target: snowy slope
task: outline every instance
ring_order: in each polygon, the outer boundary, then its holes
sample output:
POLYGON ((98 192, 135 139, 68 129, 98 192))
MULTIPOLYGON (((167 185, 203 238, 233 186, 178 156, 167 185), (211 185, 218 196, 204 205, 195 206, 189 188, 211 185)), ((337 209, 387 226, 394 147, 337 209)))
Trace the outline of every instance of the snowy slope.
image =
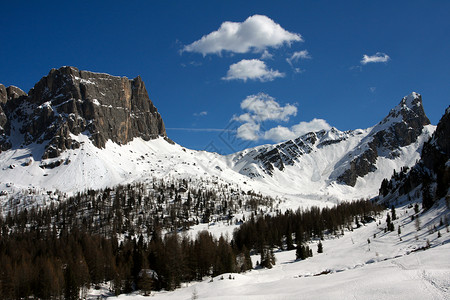
POLYGON ((251 177, 258 181, 270 186, 274 193, 279 193, 313 200, 317 198, 326 199, 333 201, 340 199, 351 199, 372 197, 378 194, 378 189, 383 178, 389 178, 392 174, 394 169, 398 171, 403 166, 411 167, 420 157, 421 148, 424 142, 428 140, 436 128, 432 125, 427 125, 416 141, 410 145, 396 149, 396 157, 387 157, 379 156, 375 164, 376 170, 357 180, 355 188, 338 182, 336 173, 347 165, 352 158, 362 152, 360 148, 367 144, 365 141, 373 130, 372 128, 347 132, 341 132, 333 128, 327 132, 313 133, 318 141, 305 147, 308 152, 292 158, 292 165, 285 163, 282 170, 274 167, 270 175, 257 158, 262 152, 267 153, 282 147, 289 143, 293 145, 299 145, 298 140, 267 146, 262 146, 232 155, 233 167, 237 172, 251 177))
MULTIPOLYGON (((275 168, 272 176, 265 174, 252 159, 250 155, 258 149, 250 149, 233 155, 225 156, 207 152, 190 150, 175 144, 170 144, 163 138, 147 141, 137 138, 125 145, 119 145, 109 141, 104 149, 96 148, 86 135, 71 136, 83 145, 78 149, 67 150, 59 158, 40 160, 40 155, 44 149, 43 145, 34 144, 29 147, 4 152, 0 154, 0 189, 11 195, 19 193, 35 197, 33 193, 47 195, 48 191, 60 191, 68 194, 89 189, 97 189, 137 181, 144 181, 151 178, 204 178, 209 180, 236 184, 245 190, 253 190, 287 200, 284 207, 297 207, 301 205, 326 205, 325 202, 335 203, 340 200, 349 200, 377 195, 382 179, 390 177, 394 169, 398 170, 405 165, 412 166, 419 157, 420 147, 434 130, 434 126, 428 126, 416 143, 401 149, 400 155, 394 159, 379 158, 376 165, 377 171, 359 179, 355 187, 337 183, 333 179, 331 175, 337 164, 346 153, 361 141, 367 131, 357 131, 360 133, 348 137, 344 142, 336 143, 315 149, 308 154, 303 156, 292 165, 286 165, 283 172, 275 168), (261 176, 251 176, 243 171, 253 167, 253 172, 259 172, 261 176), (56 168, 41 168, 40 165, 50 165, 56 162, 61 164, 56 168)), ((4 201, 8 196, 1 196, 4 201)))
POLYGON ((421 147, 435 131, 435 126, 407 123, 420 117, 426 118, 423 112, 420 95, 413 93, 406 97, 377 125, 367 129, 342 132, 334 128, 327 131, 311 132, 296 139, 273 145, 263 145, 225 156, 207 152, 186 149, 179 145, 170 143, 163 138, 147 141, 137 137, 123 146, 108 140, 104 148, 95 147, 87 131, 76 135, 70 134, 70 140, 81 143, 79 148, 65 150, 56 158, 42 159, 46 143, 23 146, 23 135, 18 131, 19 125, 12 123, 11 140, 13 147, 0 153, 0 204, 5 209, 43 203, 46 199, 89 189, 96 189, 137 181, 144 181, 155 178, 194 178, 215 182, 235 184, 247 191, 251 190, 279 198, 281 202, 280 208, 296 208, 301 205, 330 205, 342 201, 376 196, 382 180, 391 176, 394 169, 398 171, 403 166, 411 167, 420 156, 421 147), (354 186, 341 183, 340 176, 353 168, 353 163, 369 152, 377 151, 369 165, 372 170, 357 177, 354 186), (11 195, 21 199, 18 203, 6 203, 11 195), (402 139, 402 133, 398 129, 406 130, 406 144, 402 139), (373 144, 381 139, 380 145, 373 144))
MULTIPOLYGON (((414 212, 406 198, 398 199, 404 204, 396 209, 398 219, 394 221, 396 231, 384 233, 386 212, 374 222, 348 232, 338 238, 327 237, 322 241, 324 252, 318 255, 316 241, 311 242, 310 246, 314 251, 314 257, 301 261, 295 261, 295 251, 280 251, 275 253, 277 260, 276 265, 271 269, 262 269, 256 268, 243 274, 231 274, 231 280, 228 273, 215 277, 211 283, 210 277, 200 282, 192 282, 172 292, 152 292, 152 299, 193 299, 195 294, 200 299, 450 299, 450 234, 444 226, 439 225, 441 216, 450 218, 450 213, 443 200, 428 212, 419 214, 421 229, 417 230, 415 222, 410 220, 414 212), (401 226, 401 235, 397 233, 397 226, 401 226), (421 251, 429 242, 430 248, 421 251), (442 236, 438 238, 438 230, 442 236)), ((138 294, 120 295, 118 299, 142 299, 138 294)), ((107 290, 90 292, 93 299, 100 293, 108 295, 107 290)), ((252 256, 254 264, 260 256, 252 256)))
MULTIPOLYGON (((419 148, 435 127, 429 126, 417 143, 402 149, 402 154, 394 159, 378 159, 377 164, 378 171, 360 179, 355 187, 336 183, 330 176, 337 162, 360 141, 366 131, 358 131, 362 134, 349 136, 344 142, 332 144, 316 149, 291 166, 287 165, 282 172, 275 168, 272 176, 263 173, 252 160, 250 154, 258 149, 250 149, 243 152, 227 156, 201 151, 190 150, 176 144, 170 144, 163 138, 147 141, 137 138, 124 146, 108 141, 104 149, 96 148, 86 135, 71 136, 83 145, 78 149, 66 150, 59 158, 41 160, 40 155, 44 149, 44 145, 34 144, 29 147, 1 152, 0 157, 0 189, 11 195, 18 193, 34 195, 33 193, 47 195, 48 191, 59 191, 67 194, 88 189, 95 189, 154 178, 204 178, 210 180, 236 184, 245 190, 252 190, 286 199, 285 207, 316 204, 326 201, 334 204, 339 200, 373 196, 377 193, 382 179, 390 176, 394 168, 398 170, 405 165, 411 166, 419 157, 419 148), (249 176, 243 170, 253 166, 262 176, 249 176), (55 162, 61 165, 53 168, 41 168, 42 165, 50 165, 55 162)), ((4 201, 8 196, 2 196, 4 201)))

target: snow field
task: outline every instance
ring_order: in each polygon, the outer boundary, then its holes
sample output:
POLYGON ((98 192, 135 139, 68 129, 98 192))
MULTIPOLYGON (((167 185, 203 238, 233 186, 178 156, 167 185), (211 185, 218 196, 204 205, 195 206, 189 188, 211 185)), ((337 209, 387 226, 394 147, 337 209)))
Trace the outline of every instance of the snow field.
MULTIPOLYGON (((151 299, 193 299, 195 294, 198 299, 450 299, 450 234, 444 226, 439 226, 441 215, 450 218, 449 210, 442 199, 438 206, 419 216, 422 228, 417 231, 415 221, 410 221, 414 211, 408 204, 396 209, 395 231, 385 233, 387 210, 375 221, 346 232, 344 236, 337 237, 327 237, 322 241, 324 250, 322 254, 317 253, 317 241, 311 242, 310 246, 313 250, 314 256, 303 261, 295 261, 295 251, 275 251, 277 262, 272 269, 257 269, 241 274, 230 274, 220 275, 214 278, 207 278, 203 281, 190 283, 179 289, 169 292, 152 292, 151 299), (431 244, 429 249, 421 250, 427 243, 431 244), (400 224, 402 233, 398 236, 397 229, 400 224), (437 231, 429 231, 436 225, 437 231), (437 230, 442 234, 438 239, 437 230)), ((143 297, 137 294, 119 295, 118 299, 137 299, 143 297)), ((261 258, 257 255, 252 257, 254 263, 261 258)))

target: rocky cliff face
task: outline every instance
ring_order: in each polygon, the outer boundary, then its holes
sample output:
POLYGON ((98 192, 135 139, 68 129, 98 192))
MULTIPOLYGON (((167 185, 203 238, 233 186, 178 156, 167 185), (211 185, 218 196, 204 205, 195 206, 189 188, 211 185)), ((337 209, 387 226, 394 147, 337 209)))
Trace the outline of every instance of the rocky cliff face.
POLYGON ((361 143, 356 150, 349 154, 353 159, 347 165, 344 171, 338 177, 338 181, 342 182, 350 186, 354 186, 358 177, 362 177, 376 170, 375 164, 379 156, 394 158, 398 155, 398 149, 409 145, 415 142, 421 133, 425 125, 429 125, 430 122, 425 113, 423 108, 421 95, 414 92, 403 98, 397 106, 389 112, 387 116, 371 130, 369 134, 361 143))
POLYGON ((408 194, 416 188, 421 187, 421 195, 422 201, 425 208, 430 208, 435 201, 443 197, 449 197, 450 181, 450 107, 448 107, 445 113, 439 122, 435 131, 429 141, 425 142, 422 149, 420 161, 409 170, 394 174, 390 180, 384 179, 379 192, 379 196, 382 201, 387 203, 398 198, 399 196, 408 194))
POLYGON ((264 173, 272 175, 275 168, 281 171, 285 170, 285 166, 293 166, 303 155, 307 155, 316 149, 329 145, 339 143, 346 140, 349 137, 355 134, 353 131, 341 132, 334 128, 333 128, 328 131, 323 130, 316 132, 311 132, 301 136, 294 140, 290 140, 273 146, 263 147, 251 152, 246 156, 252 156, 252 160, 254 160, 260 164, 264 173))
POLYGON ((439 122, 431 140, 429 142, 425 143, 422 152, 422 159, 425 166, 430 169, 435 169, 435 166, 445 164, 450 158, 450 107, 448 107, 445 113, 439 122))
POLYGON ((434 173, 437 185, 436 193, 438 198, 447 195, 450 187, 450 114, 450 107, 448 107, 445 113, 439 122, 431 140, 423 145, 422 156, 421 160, 424 166, 433 173, 434 173))
MULTIPOLYGON (((96 147, 103 148, 108 140, 121 144, 125 144, 137 136, 147 140, 166 135, 164 124, 160 115, 148 96, 144 83, 140 77, 130 80, 125 77, 117 77, 105 74, 81 71, 73 67, 63 67, 59 69, 53 69, 34 86, 27 95, 12 88, 5 89, 0 87, 0 99, 5 117, 0 114, 0 126, 5 125, 12 119, 18 120, 19 126, 16 130, 23 134, 23 144, 49 142, 42 158, 48 158, 57 157, 63 150, 77 148, 81 145, 70 137, 82 133, 88 135, 96 147)), ((11 143, 8 139, 9 132, 5 130, 2 145, 3 150, 11 147, 11 143)))
POLYGON ((12 145, 9 139, 11 128, 12 113, 22 101, 22 100, 26 99, 27 95, 25 92, 18 88, 13 86, 6 87, 0 83, 0 152, 11 148, 12 145))

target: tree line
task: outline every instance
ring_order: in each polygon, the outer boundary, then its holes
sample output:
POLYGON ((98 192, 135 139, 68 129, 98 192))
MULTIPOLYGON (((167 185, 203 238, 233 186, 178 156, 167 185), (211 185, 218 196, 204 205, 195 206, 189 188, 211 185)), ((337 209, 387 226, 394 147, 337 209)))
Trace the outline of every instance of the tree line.
POLYGON ((90 287, 109 282, 111 291, 117 294, 138 290, 146 292, 163 289, 169 290, 179 287, 181 283, 230 272, 242 272, 253 268, 249 253, 261 253, 261 267, 271 267, 275 262, 272 250, 276 247, 286 250, 298 248, 298 258, 310 257, 311 251, 306 244, 310 239, 323 237, 324 234, 336 234, 352 224, 365 221, 372 215, 383 209, 369 201, 361 201, 350 203, 342 203, 332 208, 312 208, 282 213, 253 215, 235 231, 231 242, 224 237, 216 238, 206 231, 199 232, 194 240, 177 231, 171 232, 154 227, 149 234, 122 235, 110 230, 108 235, 84 222, 55 222, 58 218, 63 220, 62 211, 56 210, 49 214, 44 214, 40 224, 25 211, 11 214, 6 218, 0 218, 0 293, 4 299, 15 299, 31 297, 46 299, 76 299, 90 287))
POLYGON ((3 299, 21 299, 32 297, 43 299, 77 299, 85 294, 89 288, 106 282, 110 282, 110 290, 117 295, 135 290, 149 291, 162 289, 171 290, 179 286, 183 282, 201 279, 206 276, 213 276, 229 272, 240 272, 252 268, 249 252, 238 253, 224 237, 217 239, 206 231, 200 232, 195 240, 175 233, 162 236, 155 231, 150 241, 146 242, 142 236, 138 239, 126 239, 120 242, 113 236, 109 238, 74 228, 70 230, 63 230, 59 235, 56 231, 42 232, 38 230, 3 234, 0 238, 0 294, 3 299))
POLYGON ((136 183, 98 190, 87 190, 61 201, 52 201, 48 206, 27 208, 15 212, 11 210, 7 213, 5 218, 9 230, 21 232, 29 227, 42 230, 50 230, 54 225, 58 232, 67 228, 84 228, 86 231, 108 237, 114 234, 138 238, 142 234, 147 240, 155 230, 162 229, 171 232, 189 229, 193 225, 218 221, 232 222, 234 214, 246 212, 269 212, 273 210, 274 199, 251 191, 244 191, 228 185, 210 185, 202 186, 202 183, 183 180, 178 180, 171 182, 160 180, 155 180, 151 183, 136 183))
MULTIPOLYGON (((344 229, 352 230, 353 223, 358 227, 362 223, 373 221, 372 216, 380 213, 385 208, 367 200, 359 200, 352 202, 343 202, 334 207, 328 208, 311 207, 306 209, 288 210, 284 213, 279 213, 273 216, 269 214, 257 218, 253 217, 242 225, 233 233, 233 241, 236 245, 237 249, 256 249, 258 253, 264 253, 265 247, 287 250, 292 250, 297 248, 297 258, 304 258, 312 256, 309 247, 305 244, 313 239, 323 239, 324 235, 335 235, 344 234, 344 229)), ((266 261, 262 256, 261 261, 266 261)))

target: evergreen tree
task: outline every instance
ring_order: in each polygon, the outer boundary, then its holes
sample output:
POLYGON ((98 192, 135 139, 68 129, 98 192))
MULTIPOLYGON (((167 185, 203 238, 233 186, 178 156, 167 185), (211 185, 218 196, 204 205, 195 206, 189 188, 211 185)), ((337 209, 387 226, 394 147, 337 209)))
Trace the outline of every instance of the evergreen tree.
POLYGON ((286 244, 287 250, 291 250, 295 249, 294 244, 293 246, 292 234, 290 230, 289 230, 286 235, 286 244))
POLYGON ((318 244, 318 248, 317 252, 319 253, 323 253, 323 246, 320 240, 318 244))
POLYGON ((151 295, 150 294, 153 287, 153 278, 151 272, 152 271, 148 269, 144 269, 140 272, 139 277, 137 283, 137 285, 138 289, 142 291, 145 296, 151 295))
POLYGON ((396 220, 396 214, 394 205, 391 206, 392 221, 396 220))
POLYGON ((265 247, 261 253, 261 261, 260 265, 265 268, 272 268, 273 265, 275 265, 275 258, 274 254, 273 249, 266 247, 265 247))
POLYGON ((308 245, 299 244, 297 247, 296 252, 296 258, 302 260, 303 260, 309 257, 312 257, 312 252, 308 245))
POLYGON ((422 205, 424 210, 429 210, 427 209, 431 208, 434 203, 433 196, 431 190, 430 182, 428 181, 427 181, 423 183, 422 194, 422 205))

